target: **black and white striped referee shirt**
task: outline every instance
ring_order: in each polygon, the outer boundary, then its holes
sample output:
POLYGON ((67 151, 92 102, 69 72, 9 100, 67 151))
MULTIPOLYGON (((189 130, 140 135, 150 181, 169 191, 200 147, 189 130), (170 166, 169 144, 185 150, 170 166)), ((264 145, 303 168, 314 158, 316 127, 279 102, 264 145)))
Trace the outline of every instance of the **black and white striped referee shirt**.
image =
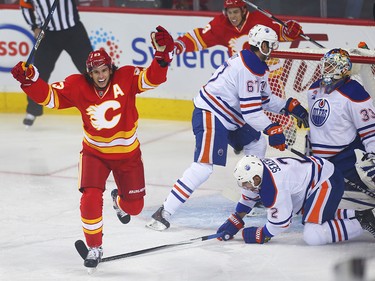
POLYGON ((48 26, 48 31, 59 31, 68 29, 76 25, 79 21, 79 16, 75 0, 20 0, 20 4, 23 15, 27 23, 31 26, 33 31, 36 28, 41 28, 43 24, 49 13, 54 1, 59 1, 56 7, 56 9, 48 26))

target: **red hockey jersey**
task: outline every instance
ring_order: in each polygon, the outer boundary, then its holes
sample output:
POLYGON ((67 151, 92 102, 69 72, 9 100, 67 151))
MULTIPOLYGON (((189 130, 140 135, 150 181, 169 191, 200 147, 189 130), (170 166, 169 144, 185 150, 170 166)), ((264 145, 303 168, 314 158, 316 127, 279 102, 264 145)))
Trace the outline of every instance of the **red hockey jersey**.
POLYGON ((245 48, 249 48, 248 38, 248 34, 251 28, 257 24, 263 24, 275 30, 278 35, 280 41, 285 41, 281 36, 281 25, 273 21, 258 11, 256 11, 251 13, 247 12, 244 24, 242 25, 241 30, 233 26, 225 15, 221 14, 213 18, 205 28, 196 28, 192 31, 188 32, 182 36, 178 37, 177 40, 182 41, 186 47, 185 52, 190 52, 202 50, 213 46, 220 45, 228 48, 229 57, 245 48))
POLYGON ((130 156, 139 149, 140 144, 137 135, 138 112, 136 106, 136 94, 155 88, 162 83, 166 81, 167 67, 162 68, 154 59, 150 66, 145 69, 133 66, 125 66, 118 69, 114 72, 110 83, 105 92, 100 93, 94 88, 93 84, 86 79, 84 75, 78 74, 68 76, 64 81, 48 84, 40 78, 32 85, 22 87, 25 93, 29 96, 36 102, 50 108, 61 109, 76 107, 80 112, 82 117, 84 134, 83 143, 83 150, 86 150, 102 158, 109 159, 122 159, 130 156))

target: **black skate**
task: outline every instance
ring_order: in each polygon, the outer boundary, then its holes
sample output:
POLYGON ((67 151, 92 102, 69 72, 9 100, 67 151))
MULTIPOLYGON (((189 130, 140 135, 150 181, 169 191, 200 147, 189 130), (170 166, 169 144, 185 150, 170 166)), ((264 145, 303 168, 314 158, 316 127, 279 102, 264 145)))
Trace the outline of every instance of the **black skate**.
POLYGON ((152 216, 152 221, 147 224, 146 223, 146 227, 153 229, 153 230, 162 231, 169 228, 170 227, 170 223, 169 222, 166 218, 170 217, 170 214, 166 211, 165 211, 163 206, 161 206, 152 216))
POLYGON ((371 209, 370 209, 359 211, 355 211, 355 216, 360 223, 363 229, 369 231, 375 238, 375 209, 373 208, 371 209))
POLYGON ((125 212, 119 207, 117 201, 118 191, 119 190, 115 189, 111 191, 111 196, 113 200, 113 207, 117 214, 118 219, 124 224, 126 224, 130 222, 131 216, 125 212))
POLYGON ((102 247, 94 247, 87 250, 89 250, 87 256, 84 261, 84 266, 88 268, 96 268, 100 262, 102 257, 103 253, 102 247))
POLYGON ((27 113, 23 121, 23 123, 26 127, 27 128, 31 127, 33 124, 36 118, 37 117, 29 113, 27 113))

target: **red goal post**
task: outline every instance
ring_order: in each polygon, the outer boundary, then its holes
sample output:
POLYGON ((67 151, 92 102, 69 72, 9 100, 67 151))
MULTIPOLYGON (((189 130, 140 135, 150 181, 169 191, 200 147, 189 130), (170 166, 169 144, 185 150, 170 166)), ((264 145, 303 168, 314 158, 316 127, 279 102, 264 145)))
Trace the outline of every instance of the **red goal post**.
MULTIPOLYGON (((283 50, 273 51, 267 62, 270 69, 269 83, 273 93, 287 100, 290 97, 297 98, 306 109, 307 107, 307 92, 312 83, 321 77, 321 66, 320 61, 323 56, 330 49, 291 49, 283 50)), ((375 100, 375 51, 363 49, 350 49, 349 52, 353 65, 351 73, 351 78, 360 82, 375 100)), ((296 125, 296 120, 292 117, 266 112, 273 122, 278 122, 283 125, 288 144, 301 152, 305 152, 305 143, 306 129, 299 129, 296 125)), ((267 151, 267 156, 277 156, 281 154, 274 149, 270 148, 267 151)))

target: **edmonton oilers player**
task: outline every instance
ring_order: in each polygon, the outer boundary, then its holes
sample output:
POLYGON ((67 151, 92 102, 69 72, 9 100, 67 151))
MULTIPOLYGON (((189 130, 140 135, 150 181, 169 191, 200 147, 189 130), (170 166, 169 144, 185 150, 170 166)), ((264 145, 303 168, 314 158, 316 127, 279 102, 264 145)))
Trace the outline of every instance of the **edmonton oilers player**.
POLYGON ((367 91, 363 88, 359 82, 351 79, 350 72, 352 65, 348 52, 342 49, 336 48, 327 52, 322 59, 322 78, 313 83, 308 92, 308 106, 310 110, 310 119, 309 117, 310 132, 309 137, 312 155, 326 158, 332 162, 343 173, 345 178, 365 189, 375 190, 375 185, 374 181, 375 173, 375 128, 375 108, 373 104, 373 100, 367 91))
POLYGON ((152 216, 152 220, 146 226, 152 229, 161 231, 170 227, 169 219, 186 200, 191 196, 193 192, 207 180, 213 171, 213 165, 226 166, 228 144, 233 147, 242 146, 245 154, 255 154, 264 157, 267 146, 267 142, 260 132, 263 131, 268 137, 269 145, 282 151, 286 149, 285 138, 282 127, 277 123, 273 123, 267 116, 263 109, 278 113, 285 111, 293 115, 306 127, 308 123, 307 112, 296 99, 291 98, 285 100, 273 94, 268 83, 269 70, 265 61, 272 51, 278 47, 278 37, 274 30, 266 26, 258 24, 250 30, 249 37, 250 49, 245 49, 233 56, 217 69, 206 85, 201 88, 198 95, 194 99, 194 110, 192 120, 192 126, 196 141, 195 146, 194 161, 174 184, 167 198, 163 204, 152 216))
POLYGON ((234 170, 234 176, 241 188, 242 194, 234 212, 219 228, 217 232, 222 233, 219 240, 228 241, 241 230, 242 236, 245 243, 255 243, 262 244, 268 242, 271 238, 280 234, 289 228, 292 223, 295 214, 302 214, 301 222, 304 226, 303 233, 303 240, 309 245, 322 245, 350 240, 360 236, 366 230, 375 237, 375 209, 360 210, 348 209, 338 209, 344 190, 344 181, 341 172, 331 163, 325 159, 313 156, 303 159, 290 157, 266 158, 261 159, 252 155, 247 155, 238 162, 234 170), (251 210, 257 197, 259 198, 267 209, 267 221, 263 226, 255 227, 256 226, 245 227, 243 219, 251 210))

